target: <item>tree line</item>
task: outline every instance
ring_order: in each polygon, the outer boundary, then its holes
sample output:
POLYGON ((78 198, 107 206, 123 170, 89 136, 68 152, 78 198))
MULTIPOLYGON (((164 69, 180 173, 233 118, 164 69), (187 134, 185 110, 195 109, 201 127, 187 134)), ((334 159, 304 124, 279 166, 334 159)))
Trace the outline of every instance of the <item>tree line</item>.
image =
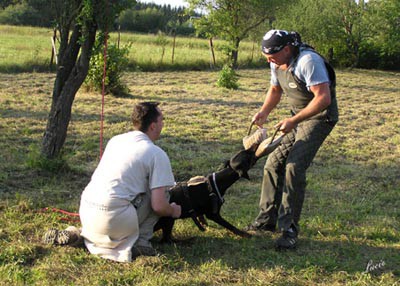
POLYGON ((210 37, 216 36, 228 40, 230 44, 228 51, 231 56, 232 65, 235 66, 241 41, 247 39, 259 41, 264 33, 272 28, 282 29, 299 32, 305 42, 313 46, 335 66, 343 67, 384 69, 399 70, 400 56, 400 0, 394 0, 289 0, 187 0, 192 10, 196 8, 206 12, 205 16, 198 19, 195 24, 197 32, 202 31, 210 37))
MULTIPOLYGON (((400 0, 333 0, 329 1, 321 0, 226 0, 188 0, 189 8, 159 5, 152 3, 137 3, 126 0, 128 8, 120 12, 114 20, 113 28, 127 31, 145 33, 156 33, 160 31, 169 34, 210 38, 216 37, 227 40, 229 44, 226 48, 226 53, 231 58, 231 62, 234 67, 240 48, 240 41, 245 40, 260 41, 263 33, 272 28, 276 28, 296 31, 300 33, 304 41, 315 47, 336 66, 344 67, 371 68, 398 70, 400 59, 400 0), (203 11, 202 15, 195 11, 203 11)), ((55 27, 57 23, 57 13, 61 0, 0 0, 0 24, 39 26, 44 27, 55 27)))
MULTIPOLYGON (((170 34, 175 33, 179 35, 194 35, 195 31, 190 21, 190 16, 186 11, 184 7, 173 7, 170 5, 159 5, 152 3, 141 3, 139 2, 120 13, 119 17, 116 18, 113 26, 114 30, 119 29, 126 31, 145 33, 156 33, 159 31, 170 34)), ((47 27, 53 27, 56 25, 57 11, 57 1, 39 0, 0 0, 0 24, 47 27)))
POLYGON ((161 31, 167 34, 173 34, 185 36, 195 35, 195 30, 191 22, 191 17, 184 7, 172 7, 169 5, 159 5, 152 3, 137 3, 133 8, 124 10, 118 18, 116 23, 121 30, 145 33, 155 33, 161 31))

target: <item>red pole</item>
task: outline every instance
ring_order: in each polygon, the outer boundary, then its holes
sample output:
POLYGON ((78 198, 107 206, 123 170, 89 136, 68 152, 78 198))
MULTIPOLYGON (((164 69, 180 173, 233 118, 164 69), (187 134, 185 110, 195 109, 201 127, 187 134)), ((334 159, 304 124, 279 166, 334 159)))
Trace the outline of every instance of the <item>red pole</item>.
POLYGON ((101 113, 100 120, 100 159, 102 158, 103 152, 103 136, 104 116, 105 94, 105 85, 106 77, 107 57, 108 35, 108 30, 106 25, 105 36, 105 38, 103 54, 104 62, 103 70, 102 89, 101 113))

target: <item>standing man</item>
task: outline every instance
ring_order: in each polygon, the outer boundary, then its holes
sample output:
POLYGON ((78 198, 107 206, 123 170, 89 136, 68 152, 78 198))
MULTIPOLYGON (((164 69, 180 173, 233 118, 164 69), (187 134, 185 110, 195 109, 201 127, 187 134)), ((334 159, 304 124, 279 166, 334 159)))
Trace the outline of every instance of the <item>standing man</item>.
POLYGON ((268 156, 265 166, 259 207, 260 211, 254 222, 248 226, 246 230, 263 231, 275 231, 277 225, 282 234, 276 241, 276 248, 281 249, 292 249, 296 247, 299 231, 299 221, 304 199, 306 183, 306 172, 321 145, 332 130, 338 120, 338 111, 335 90, 335 73, 331 66, 311 47, 302 43, 298 33, 281 30, 269 30, 262 39, 262 53, 270 64, 271 70, 271 77, 270 86, 263 104, 259 112, 254 115, 252 120, 260 127, 265 123, 269 115, 281 100, 283 92, 287 96, 290 107, 291 117, 285 118, 274 127, 286 134, 280 146, 268 156))
POLYGON ((90 182, 82 193, 79 213, 82 225, 82 234, 86 246, 91 253, 101 257, 121 262, 127 262, 139 255, 156 255, 155 251, 150 243, 153 233, 153 227, 157 221, 159 216, 170 216, 178 219, 181 213, 181 207, 168 201, 169 197, 167 191, 175 183, 169 159, 166 153, 154 143, 160 136, 163 125, 163 115, 156 102, 145 102, 134 105, 132 119, 134 131, 115 136, 108 143, 100 162, 93 175, 90 182))

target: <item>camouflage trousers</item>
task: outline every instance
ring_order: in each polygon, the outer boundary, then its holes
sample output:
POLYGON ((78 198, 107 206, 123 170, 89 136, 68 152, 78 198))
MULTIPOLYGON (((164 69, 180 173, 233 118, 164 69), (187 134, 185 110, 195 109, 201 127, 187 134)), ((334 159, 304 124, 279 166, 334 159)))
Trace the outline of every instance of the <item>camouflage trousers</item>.
POLYGON ((256 225, 261 226, 273 226, 277 225, 280 230, 284 231, 288 229, 293 225, 299 233, 299 224, 300 216, 304 200, 306 185, 306 171, 310 165, 320 147, 333 128, 335 124, 320 120, 308 120, 301 123, 293 130, 285 136, 280 146, 268 156, 264 169, 263 179, 259 206, 260 212, 255 221, 256 225))

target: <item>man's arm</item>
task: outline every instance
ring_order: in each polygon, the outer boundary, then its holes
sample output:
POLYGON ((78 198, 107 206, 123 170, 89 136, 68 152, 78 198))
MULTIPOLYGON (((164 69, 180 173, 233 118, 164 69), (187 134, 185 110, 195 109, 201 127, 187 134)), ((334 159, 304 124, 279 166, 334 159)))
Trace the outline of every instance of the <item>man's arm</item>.
POLYGON ((175 218, 179 218, 181 214, 181 206, 178 205, 174 203, 169 204, 166 197, 165 193, 166 191, 166 187, 160 187, 158 188, 152 189, 151 198, 151 202, 152 208, 155 213, 160 216, 169 216, 175 218))
POLYGON ((323 84, 315 85, 310 87, 310 91, 314 94, 314 98, 309 102, 309 104, 294 116, 290 118, 285 119, 276 125, 276 128, 280 126, 280 130, 285 133, 287 133, 297 126, 297 124, 317 114, 322 111, 330 105, 331 101, 331 97, 329 85, 328 83, 321 83, 323 84))
POLYGON ((252 121, 256 124, 261 127, 266 122, 267 118, 272 110, 275 108, 280 101, 282 96, 283 91, 281 87, 276 85, 271 85, 268 90, 266 97, 262 106, 259 112, 256 113, 253 117, 252 121))

